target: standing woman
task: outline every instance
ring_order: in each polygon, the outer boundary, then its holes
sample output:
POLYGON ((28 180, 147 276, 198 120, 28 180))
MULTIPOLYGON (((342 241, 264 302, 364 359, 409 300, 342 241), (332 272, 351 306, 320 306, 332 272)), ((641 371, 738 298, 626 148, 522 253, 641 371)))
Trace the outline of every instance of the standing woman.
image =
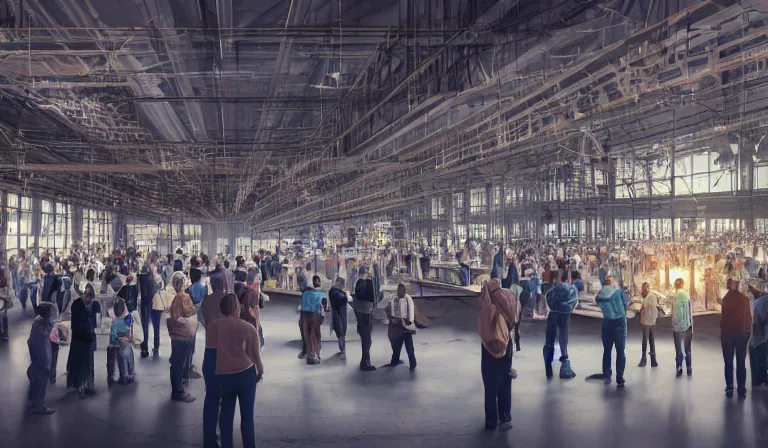
POLYGON ((331 329, 337 334, 339 351, 337 356, 342 360, 346 360, 345 340, 347 329, 347 315, 348 305, 351 301, 351 296, 344 290, 345 282, 344 278, 340 276, 336 278, 334 286, 329 290, 328 295, 332 312, 332 320, 331 329))
POLYGON ((79 298, 72 303, 71 310, 71 342, 67 365, 67 387, 77 388, 81 399, 95 394, 94 383, 94 353, 96 349, 95 321, 91 311, 91 305, 94 301, 95 293, 92 284, 87 284, 82 298, 79 298))
POLYGON ((207 347, 216 350, 216 375, 220 384, 221 398, 221 410, 219 420, 222 448, 230 448, 234 447, 233 436, 233 424, 236 405, 239 401, 241 423, 241 434, 244 448, 255 448, 254 410, 256 387, 264 372, 260 351, 258 333, 255 327, 239 318, 240 308, 237 297, 233 294, 227 294, 221 301, 220 310, 224 317, 213 321, 207 327, 207 347))
POLYGON ((691 344, 692 345, 693 330, 692 311, 690 298, 684 289, 684 280, 681 278, 677 278, 674 284, 675 290, 673 298, 674 300, 672 308, 671 318, 676 354, 676 363, 677 377, 682 376, 683 370, 683 359, 686 363, 688 376, 692 376, 691 344))
POLYGON ((405 284, 399 283, 397 291, 397 296, 391 301, 388 309, 389 319, 388 335, 393 351, 392 357, 389 366, 394 367, 404 362, 400 360, 401 348, 405 345, 409 360, 409 366, 411 371, 415 370, 417 364, 415 356, 413 341, 413 336, 416 332, 416 328, 414 324, 415 316, 415 309, 413 299, 407 294, 405 284))
POLYGON ((736 360, 736 370, 738 393, 740 399, 746 398, 746 353, 752 327, 752 318, 749 298, 738 290, 739 285, 737 281, 729 279, 727 282, 728 292, 722 300, 722 310, 720 326, 721 330, 721 342, 725 367, 726 395, 730 399, 733 395, 733 372, 734 368, 733 361, 735 354, 736 360))

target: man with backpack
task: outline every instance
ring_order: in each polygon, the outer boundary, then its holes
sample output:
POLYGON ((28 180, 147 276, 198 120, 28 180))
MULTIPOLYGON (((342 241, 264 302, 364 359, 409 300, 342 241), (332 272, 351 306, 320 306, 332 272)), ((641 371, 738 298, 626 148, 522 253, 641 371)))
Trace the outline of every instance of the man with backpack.
POLYGON ((485 392, 485 430, 495 430, 499 423, 507 426, 511 421, 511 377, 512 346, 509 335, 515 324, 517 313, 517 303, 511 291, 502 288, 498 277, 494 277, 483 286, 479 299, 481 308, 478 320, 478 331, 482 341, 481 369, 485 392))

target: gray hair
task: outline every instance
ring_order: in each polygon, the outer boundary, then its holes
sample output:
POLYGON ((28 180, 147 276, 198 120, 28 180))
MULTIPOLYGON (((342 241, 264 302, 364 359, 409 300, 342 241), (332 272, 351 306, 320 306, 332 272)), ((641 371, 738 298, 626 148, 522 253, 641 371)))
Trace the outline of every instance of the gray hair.
POLYGON ((171 282, 174 289, 177 293, 182 292, 186 283, 186 279, 185 275, 181 272, 176 272, 172 277, 171 282))

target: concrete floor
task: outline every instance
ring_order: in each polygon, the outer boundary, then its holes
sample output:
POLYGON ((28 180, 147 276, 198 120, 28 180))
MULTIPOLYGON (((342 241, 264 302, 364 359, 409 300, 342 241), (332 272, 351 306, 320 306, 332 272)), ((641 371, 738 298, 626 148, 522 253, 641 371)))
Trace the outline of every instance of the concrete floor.
MULTIPOLYGON (((433 325, 415 336, 418 370, 412 374, 406 367, 385 368, 369 374, 357 371, 360 347, 354 324, 350 324, 347 364, 331 357, 338 348, 324 325, 323 365, 310 367, 296 358, 299 348, 295 300, 274 297, 262 314, 267 342, 264 352, 266 375, 257 390, 256 413, 257 442, 263 447, 526 447, 697 447, 767 447, 768 439, 768 390, 750 390, 746 401, 725 398, 716 318, 697 318, 694 342, 694 376, 675 379, 672 340, 669 330, 659 330, 658 345, 660 368, 636 368, 641 353, 637 323, 630 323, 626 390, 584 381, 587 375, 601 371, 600 320, 574 317, 569 350, 577 378, 569 381, 545 380, 541 358, 544 324, 527 322, 523 327, 522 351, 514 356, 519 378, 513 382, 513 429, 489 433, 483 430, 483 389, 480 374, 480 344, 475 330, 477 312, 472 301, 418 301, 423 313, 432 319, 433 325)), ((10 343, 0 345, 0 447, 166 447, 201 446, 202 435, 203 380, 193 380, 188 391, 199 399, 190 405, 171 402, 168 374, 169 340, 164 330, 160 360, 137 359, 137 384, 106 389, 104 337, 100 337, 96 361, 97 397, 80 401, 76 393, 65 388, 64 370, 69 349, 62 349, 59 359, 59 382, 48 391, 47 404, 59 410, 55 415, 26 417, 22 413, 28 382, 25 373, 29 359, 26 344, 32 312, 24 315, 17 305, 10 313, 12 337, 10 343)), ((387 363, 391 354, 384 325, 379 324, 375 330, 372 357, 376 366, 387 363)), ((202 365, 202 349, 197 350, 196 366, 202 365)), ((204 347, 204 335, 201 331, 197 347, 204 347)), ((239 440, 237 420, 235 439, 239 440)))

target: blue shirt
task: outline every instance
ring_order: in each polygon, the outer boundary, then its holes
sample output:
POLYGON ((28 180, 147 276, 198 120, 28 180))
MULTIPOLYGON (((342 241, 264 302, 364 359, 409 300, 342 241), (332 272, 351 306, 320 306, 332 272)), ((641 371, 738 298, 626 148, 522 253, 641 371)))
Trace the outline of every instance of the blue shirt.
POLYGON ((326 293, 320 290, 312 289, 305 289, 302 294, 301 299, 301 308, 302 312, 322 313, 323 309, 322 306, 323 301, 327 301, 326 293))
POLYGON ((122 337, 129 336, 130 334, 132 319, 130 314, 121 319, 115 319, 111 325, 110 336, 110 345, 116 345, 120 344, 119 338, 122 337))
POLYGON ((201 280, 194 284, 189 288, 191 298, 194 304, 199 307, 203 300, 206 295, 207 295, 208 289, 205 285, 201 280))
POLYGON ((596 302, 600 307, 603 313, 605 319, 614 320, 622 318, 626 320, 626 309, 627 301, 623 291, 616 289, 609 285, 606 285, 601 289, 596 298, 596 302))

